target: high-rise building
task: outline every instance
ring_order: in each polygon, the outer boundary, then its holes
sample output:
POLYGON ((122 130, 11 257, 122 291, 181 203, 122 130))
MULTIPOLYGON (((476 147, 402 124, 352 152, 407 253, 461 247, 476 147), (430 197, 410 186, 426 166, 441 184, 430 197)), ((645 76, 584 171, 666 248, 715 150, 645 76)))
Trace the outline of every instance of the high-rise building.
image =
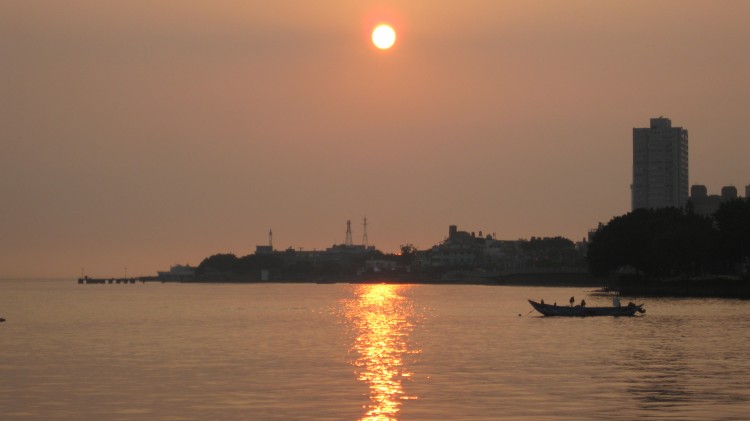
POLYGON ((650 128, 633 128, 633 180, 631 188, 632 209, 647 208, 682 207, 687 203, 689 183, 688 176, 688 131, 680 127, 672 127, 671 119, 660 117, 650 119, 650 128))

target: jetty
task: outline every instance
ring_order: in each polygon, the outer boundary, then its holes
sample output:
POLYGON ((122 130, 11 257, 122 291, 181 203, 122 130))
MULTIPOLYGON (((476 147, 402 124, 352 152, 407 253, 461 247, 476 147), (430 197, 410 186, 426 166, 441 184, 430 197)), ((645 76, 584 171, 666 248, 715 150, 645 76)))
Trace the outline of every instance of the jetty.
POLYGON ((78 284, 134 284, 138 282, 144 283, 147 282, 152 282, 156 281, 161 282, 163 281, 155 277, 150 277, 108 278, 93 278, 86 276, 78 279, 78 284))

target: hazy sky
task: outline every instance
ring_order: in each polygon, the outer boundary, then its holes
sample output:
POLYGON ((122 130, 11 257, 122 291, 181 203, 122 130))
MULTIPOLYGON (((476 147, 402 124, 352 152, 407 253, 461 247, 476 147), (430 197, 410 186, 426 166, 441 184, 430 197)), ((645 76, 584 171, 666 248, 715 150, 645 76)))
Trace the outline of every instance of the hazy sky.
POLYGON ((726 184, 744 190, 750 179, 750 1, 513 1, 485 0, 319 1, 5 0, 0 5, 0 277, 77 276, 83 271, 95 276, 143 275, 180 263, 198 264, 204 257, 221 252, 251 254, 273 228, 275 248, 321 249, 344 241, 346 219, 352 219, 355 242, 361 242, 363 216, 369 217, 369 242, 388 253, 409 242, 422 250, 445 239, 449 224, 510 239, 561 235, 579 241, 588 229, 630 210, 633 127, 646 127, 651 117, 666 116, 690 134, 690 184, 705 184, 713 194, 726 184), (392 22, 398 34, 396 46, 387 52, 375 51, 368 33, 379 20, 392 22))

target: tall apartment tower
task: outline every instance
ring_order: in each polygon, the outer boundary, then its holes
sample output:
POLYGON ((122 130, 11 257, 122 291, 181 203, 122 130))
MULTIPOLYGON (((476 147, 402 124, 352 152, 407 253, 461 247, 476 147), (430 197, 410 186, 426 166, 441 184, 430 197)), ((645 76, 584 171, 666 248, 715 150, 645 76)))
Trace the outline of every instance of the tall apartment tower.
POLYGON ((688 198, 689 181, 688 176, 688 131, 680 127, 672 127, 671 119, 660 117, 650 119, 650 128, 633 128, 633 180, 631 188, 632 209, 647 208, 682 207, 686 205, 688 198))

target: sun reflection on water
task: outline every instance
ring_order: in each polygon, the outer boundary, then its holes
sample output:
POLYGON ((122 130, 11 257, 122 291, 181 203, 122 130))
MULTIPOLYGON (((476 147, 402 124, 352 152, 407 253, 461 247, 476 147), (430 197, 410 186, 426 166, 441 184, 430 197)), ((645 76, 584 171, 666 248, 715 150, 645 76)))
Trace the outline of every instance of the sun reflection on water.
POLYGON ((410 286, 398 285, 359 285, 355 291, 357 298, 347 303, 346 315, 356 330, 357 337, 352 347, 358 356, 353 363, 357 369, 358 379, 369 385, 370 395, 370 402, 361 420, 366 421, 396 420, 403 400, 418 398, 406 395, 403 386, 404 379, 411 377, 412 373, 407 370, 404 359, 420 351, 408 348, 408 337, 414 325, 415 314, 410 301, 400 293, 410 286))

